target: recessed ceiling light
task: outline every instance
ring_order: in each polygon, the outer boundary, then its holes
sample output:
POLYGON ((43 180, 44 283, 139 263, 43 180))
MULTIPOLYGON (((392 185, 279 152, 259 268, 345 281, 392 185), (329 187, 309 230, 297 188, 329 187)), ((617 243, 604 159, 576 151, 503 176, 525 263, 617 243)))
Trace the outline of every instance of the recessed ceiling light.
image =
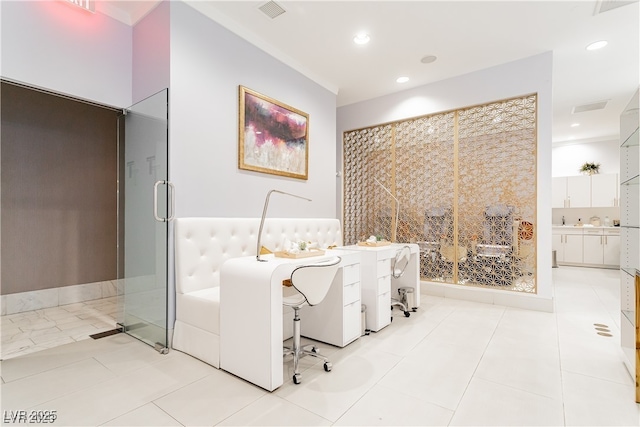
POLYGON ((361 44, 359 45, 367 44, 370 40, 370 38, 368 34, 362 33, 357 35, 356 35, 353 40, 356 44, 361 44))
POLYGON ((608 44, 608 42, 604 40, 602 40, 590 44, 585 48, 590 51, 600 49, 604 47, 608 44))
POLYGON ((571 127, 577 127, 581 125, 578 123, 573 123, 572 122, 571 127))
POLYGON ((421 62, 425 64, 431 63, 436 61, 437 59, 437 57, 433 55, 428 55, 421 58, 421 62))
POLYGON ((397 83, 405 83, 409 81, 409 78, 405 76, 401 76, 403 77, 398 77, 396 80, 397 83))

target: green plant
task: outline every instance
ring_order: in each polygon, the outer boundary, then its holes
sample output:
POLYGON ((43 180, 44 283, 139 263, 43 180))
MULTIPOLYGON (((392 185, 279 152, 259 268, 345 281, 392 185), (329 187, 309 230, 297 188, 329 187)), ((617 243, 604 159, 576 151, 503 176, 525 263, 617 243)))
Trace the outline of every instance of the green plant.
POLYGON ((599 163, 591 162, 585 162, 581 167, 579 170, 580 172, 592 174, 600 172, 599 171, 600 164, 599 163))

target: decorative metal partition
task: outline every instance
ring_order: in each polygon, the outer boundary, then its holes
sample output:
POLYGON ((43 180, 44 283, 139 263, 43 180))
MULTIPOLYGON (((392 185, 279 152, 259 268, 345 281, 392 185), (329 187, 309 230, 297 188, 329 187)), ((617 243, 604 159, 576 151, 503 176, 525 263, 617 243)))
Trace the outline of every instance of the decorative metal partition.
POLYGON ((536 129, 536 94, 523 97, 351 131, 344 132, 344 243, 352 244, 374 235, 394 241, 418 243, 421 248, 421 279, 429 281, 496 288, 532 293, 536 292, 536 129))

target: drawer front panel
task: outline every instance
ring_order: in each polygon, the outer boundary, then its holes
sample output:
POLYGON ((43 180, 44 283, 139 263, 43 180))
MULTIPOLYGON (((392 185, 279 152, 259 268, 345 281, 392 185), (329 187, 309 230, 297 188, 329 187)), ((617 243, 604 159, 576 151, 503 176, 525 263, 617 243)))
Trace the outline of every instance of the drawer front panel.
POLYGON ((344 283, 346 285, 351 284, 355 282, 360 282, 360 264, 353 264, 343 267, 343 271, 344 283))
POLYGON ((360 282, 355 282, 344 286, 343 293, 343 303, 345 306, 361 299, 360 292, 360 282))
POLYGON ((586 228, 588 229, 584 229, 584 235, 601 235, 603 234, 602 229, 590 229, 586 228))
POLYGON ((390 292, 388 292, 378 296, 378 313, 377 311, 378 320, 377 318, 379 329, 389 324, 391 320, 390 321, 391 316, 390 303, 391 303, 390 292))
POLYGON ((390 259, 385 259, 381 260, 377 260, 377 277, 380 277, 385 276, 390 274, 390 270, 391 266, 390 259))
POLYGON ((388 276, 378 278, 377 295, 380 295, 385 293, 390 292, 391 284, 390 275, 386 275, 388 276))
POLYGON ((361 318, 362 318, 360 301, 356 301, 344 307, 343 327, 344 341, 345 344, 354 340, 360 336, 362 331, 361 318))

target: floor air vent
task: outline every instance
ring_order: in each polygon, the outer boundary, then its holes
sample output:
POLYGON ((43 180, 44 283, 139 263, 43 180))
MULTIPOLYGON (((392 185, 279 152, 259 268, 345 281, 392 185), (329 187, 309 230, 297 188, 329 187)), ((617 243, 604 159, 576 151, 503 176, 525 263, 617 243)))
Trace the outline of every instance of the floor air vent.
POLYGON ((110 330, 90 335, 91 339, 98 339, 117 334, 122 332, 122 330, 120 329, 112 329, 114 330, 110 330))
POLYGON ((598 323, 594 323, 595 329, 597 334, 603 336, 608 337, 612 337, 611 331, 607 325, 598 323))

